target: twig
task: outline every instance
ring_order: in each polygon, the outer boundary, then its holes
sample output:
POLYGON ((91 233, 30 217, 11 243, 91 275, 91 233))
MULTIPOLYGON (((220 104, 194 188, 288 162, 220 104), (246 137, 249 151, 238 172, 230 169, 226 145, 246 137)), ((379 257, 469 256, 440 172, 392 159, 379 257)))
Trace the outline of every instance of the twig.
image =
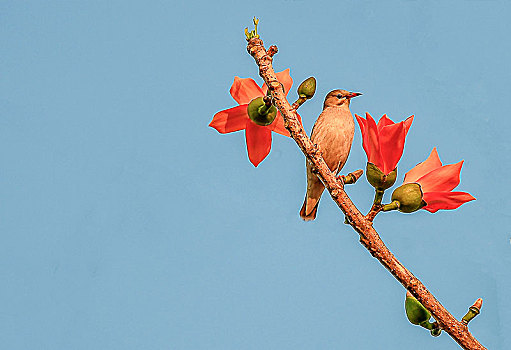
POLYGON ((363 170, 361 169, 359 169, 355 171, 350 173, 347 175, 338 175, 338 179, 344 184, 355 184, 361 176, 362 174, 363 176, 363 170))
POLYGON ((383 210, 383 206, 380 204, 373 204, 370 210, 366 216, 366 219, 371 222, 372 222, 378 213, 383 210))
POLYGON ((247 50, 253 57, 259 68, 259 73, 269 88, 274 101, 283 116, 285 126, 304 154, 317 170, 317 175, 323 183, 333 199, 346 216, 348 223, 359 233, 361 244, 420 302, 423 306, 429 310, 440 326, 444 330, 464 349, 486 349, 470 333, 466 325, 454 318, 414 275, 403 266, 388 249, 372 226, 372 222, 357 209, 344 190, 344 184, 332 173, 312 142, 305 132, 296 114, 285 97, 282 87, 277 78, 272 66, 272 56, 267 54, 262 41, 258 38, 251 38, 248 43, 247 50))
POLYGON ((384 190, 380 189, 375 189, 375 195, 372 207, 366 216, 366 219, 372 222, 378 213, 383 210, 383 206, 381 203, 384 194, 384 190))

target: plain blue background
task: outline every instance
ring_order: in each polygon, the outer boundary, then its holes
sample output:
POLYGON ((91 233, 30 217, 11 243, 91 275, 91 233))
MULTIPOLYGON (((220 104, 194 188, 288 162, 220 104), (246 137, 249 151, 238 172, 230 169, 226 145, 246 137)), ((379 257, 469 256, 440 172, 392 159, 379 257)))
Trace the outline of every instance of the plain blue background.
MULTIPOLYGON (((260 33, 266 45, 277 44, 276 71, 290 67, 296 85, 312 74, 318 79, 317 96, 299 109, 309 132, 321 108, 324 94, 337 87, 365 93, 351 104, 352 113, 370 112, 376 119, 386 112, 395 122, 416 114, 399 167, 400 177, 437 147, 443 163, 450 164, 465 158, 460 189, 478 198, 454 211, 380 214, 374 225, 389 247, 456 317, 461 318, 477 297, 484 297, 482 313, 469 326, 474 335, 489 349, 511 348, 510 304, 511 277, 509 162, 511 53, 511 7, 507 1, 430 1, 354 2, 266 1, 254 2, 0 1, 0 349, 457 349, 457 345, 446 333, 436 338, 405 320, 403 288, 362 246, 328 195, 323 197, 316 222, 304 224, 297 215, 305 193, 304 158, 292 140, 275 134, 270 155, 256 169, 248 162, 243 131, 223 136, 207 126, 215 112, 237 105, 228 92, 234 76, 257 78, 257 67, 247 52, 243 31, 254 15, 260 17, 260 33)), ((363 212, 368 209, 374 192, 364 178, 347 191, 363 212)), ((347 171, 366 166, 358 126, 347 171)))

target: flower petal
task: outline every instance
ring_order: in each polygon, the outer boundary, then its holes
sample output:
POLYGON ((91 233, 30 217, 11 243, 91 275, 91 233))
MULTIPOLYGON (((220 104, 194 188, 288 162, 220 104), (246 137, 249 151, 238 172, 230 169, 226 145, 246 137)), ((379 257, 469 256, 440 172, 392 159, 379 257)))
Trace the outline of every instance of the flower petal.
MULTIPOLYGON (((290 134, 284 125, 284 120, 279 111, 273 123, 269 126, 271 130, 282 135, 290 137, 290 134)), ((301 116, 297 113, 298 121, 299 119, 300 124, 302 124, 301 116)))
POLYGON ((371 150, 368 144, 367 136, 367 122, 365 118, 358 116, 360 115, 355 114, 355 116, 359 125, 361 131, 363 147, 368 159, 369 159, 371 150))
POLYGON ((367 140, 367 146, 369 150, 369 154, 364 146, 364 148, 368 157, 368 161, 372 163, 376 166, 383 171, 384 165, 383 159, 381 155, 381 151, 378 131, 377 126, 374 120, 369 113, 366 113, 366 128, 364 137, 364 141, 367 140))
POLYGON ((360 116, 356 114, 354 114, 359 124, 361 130, 363 147, 368 159, 368 162, 372 163, 382 170, 383 166, 382 162, 378 165, 374 163, 378 159, 379 147, 376 147, 371 143, 377 142, 376 143, 376 146, 378 146, 378 138, 376 132, 376 140, 370 137, 371 131, 372 130, 374 131, 374 127, 372 128, 369 125, 369 119, 373 120, 371 124, 375 124, 374 120, 370 117, 369 113, 366 113, 367 120, 360 116))
POLYGON ((460 174, 463 162, 463 160, 455 164, 445 165, 432 171, 418 179, 416 182, 420 184, 422 189, 423 193, 431 192, 446 191, 452 191, 459 184, 460 180, 460 174))
POLYGON ((379 133, 380 149, 383 158, 384 168, 380 169, 386 174, 395 169, 403 153, 406 135, 405 132, 404 123, 400 121, 400 123, 389 125, 382 127, 379 133))
POLYGON ((245 132, 248 155, 251 162, 256 168, 262 160, 268 155, 271 149, 272 138, 271 135, 271 129, 266 126, 261 126, 257 125, 250 121, 248 121, 246 125, 246 132, 245 132))
POLYGON ((377 124, 378 130, 379 131, 384 127, 386 126, 396 124, 389 118, 388 118, 386 114, 384 114, 377 124))
POLYGON ((257 97, 264 95, 263 91, 252 78, 240 78, 236 76, 232 85, 230 89, 230 94, 240 105, 244 104, 248 104, 251 100, 257 97))
POLYGON ((413 115, 409 117, 404 121, 405 129, 405 137, 408 132, 412 124, 414 117, 414 115, 413 115))
POLYGON ((287 95, 290 91, 292 87, 293 81, 290 75, 290 70, 289 68, 285 70, 276 74, 278 80, 284 85, 285 94, 287 97, 287 95))
POLYGON ((248 120, 247 108, 247 104, 238 106, 224 110, 216 113, 209 125, 211 127, 215 128, 218 132, 223 133, 228 133, 245 129, 248 120))
MULTIPOLYGON (((289 68, 281 72, 276 73, 277 79, 279 82, 283 84, 286 97, 289 92, 292 86, 293 81, 289 73, 290 69, 289 68)), ((265 83, 264 83, 261 89, 262 89, 263 93, 267 93, 267 87, 265 83)))
POLYGON ((468 193, 464 192, 429 192, 424 194, 423 199, 428 205, 422 208, 433 213, 441 209, 447 210, 451 209, 455 209, 465 203, 476 199, 468 193))
POLYGON ((366 120, 362 117, 361 117, 357 114, 355 114, 356 119, 360 127, 362 136, 362 140, 364 143, 364 138, 366 126, 366 120))
POLYGON ((407 133, 413 121, 413 115, 404 121, 397 123, 393 123, 385 114, 378 123, 379 138, 380 146, 380 151, 383 158, 384 166, 383 172, 387 174, 388 173, 395 169, 403 153, 407 133))
POLYGON ((432 171, 443 166, 439 158, 437 151, 435 146, 430 154, 426 160, 418 164, 413 168, 405 174, 405 177, 403 183, 408 183, 417 182, 418 179, 432 171))
POLYGON ((284 120, 280 112, 277 112, 277 115, 273 123, 269 125, 270 129, 275 132, 285 136, 290 136, 290 134, 286 128, 284 126, 284 120))

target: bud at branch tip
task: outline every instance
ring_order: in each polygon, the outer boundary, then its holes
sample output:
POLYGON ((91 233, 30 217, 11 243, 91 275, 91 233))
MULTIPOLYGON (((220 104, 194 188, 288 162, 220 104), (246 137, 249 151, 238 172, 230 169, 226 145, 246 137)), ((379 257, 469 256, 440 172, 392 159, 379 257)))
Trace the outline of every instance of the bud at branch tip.
POLYGON ((313 77, 309 77, 309 78, 303 81, 299 86, 297 90, 298 95, 307 99, 311 99, 314 96, 316 88, 316 79, 313 77))
POLYGON ((309 77, 309 78, 305 80, 301 83, 297 89, 297 91, 299 98, 293 103, 292 108, 296 110, 297 109, 306 101, 310 99, 314 96, 316 88, 316 79, 313 77, 309 77))
POLYGON ((483 302, 482 298, 478 298, 474 303, 469 309, 468 311, 462 319, 462 322, 466 325, 480 313, 480 310, 482 306, 482 302, 483 302))
POLYGON ((353 172, 352 172, 345 176, 343 175, 339 175, 338 178, 345 184, 354 184, 360 178, 363 173, 363 171, 364 170, 360 169, 353 172))
POLYGON ((259 36, 257 33, 257 26, 258 28, 259 19, 257 19, 254 15, 253 21, 255 28, 254 30, 250 31, 248 31, 248 28, 245 28, 245 32, 246 40, 248 41, 253 38, 259 38, 259 36))

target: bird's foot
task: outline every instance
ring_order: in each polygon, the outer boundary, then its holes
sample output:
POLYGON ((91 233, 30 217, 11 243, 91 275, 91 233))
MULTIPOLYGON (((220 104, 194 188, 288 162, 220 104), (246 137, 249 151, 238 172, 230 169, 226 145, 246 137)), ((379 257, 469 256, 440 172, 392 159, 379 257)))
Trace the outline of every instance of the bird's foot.
POLYGON ((339 175, 338 178, 345 184, 352 184, 356 183, 358 179, 362 176, 364 170, 360 169, 343 176, 345 175, 339 175))

